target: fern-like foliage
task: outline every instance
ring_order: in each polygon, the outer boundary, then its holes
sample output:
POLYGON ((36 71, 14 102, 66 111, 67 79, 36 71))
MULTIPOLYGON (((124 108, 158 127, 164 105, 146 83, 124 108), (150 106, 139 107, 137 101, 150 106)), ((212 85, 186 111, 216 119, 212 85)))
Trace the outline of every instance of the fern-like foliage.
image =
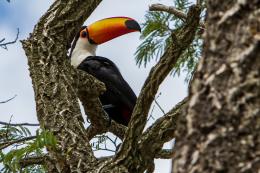
MULTIPOLYGON (((171 33, 179 29, 183 26, 183 21, 171 14, 164 12, 148 12, 145 16, 145 21, 142 25, 143 30, 141 36, 142 42, 137 49, 135 53, 136 62, 139 67, 143 64, 145 68, 147 64, 153 59, 158 60, 166 50, 172 42, 171 33)), ((187 72, 186 79, 187 82, 190 79, 198 61, 201 54, 202 41, 200 37, 196 37, 192 44, 182 56, 177 63, 174 68, 171 74, 173 75, 180 75, 181 71, 187 72)), ((191 4, 188 0, 173 0, 173 4, 175 8, 184 12, 187 12, 188 8, 191 4)))
POLYGON ((27 127, 21 126, 9 126, 7 125, 0 128, 0 143, 5 142, 10 140, 14 140, 21 139, 21 138, 31 136, 31 132, 30 131, 27 127))
MULTIPOLYGON (((4 167, 0 170, 0 172, 6 173, 17 172, 27 173, 28 172, 45 172, 43 166, 39 165, 33 165, 22 169, 20 166, 20 161, 23 159, 34 156, 43 156, 44 154, 44 150, 46 147, 55 149, 56 144, 57 142, 54 136, 51 132, 43 130, 37 130, 36 133, 36 137, 31 140, 26 140, 21 143, 16 143, 11 146, 12 148, 6 152, 2 151, 0 151, 0 163, 3 163, 4 167)), ((19 139, 22 139, 26 137, 31 136, 31 134, 28 128, 21 126, 16 127, 16 126, 12 127, 5 126, 0 128, 0 134, 5 138, 1 138, 0 143, 11 141, 19 139)))

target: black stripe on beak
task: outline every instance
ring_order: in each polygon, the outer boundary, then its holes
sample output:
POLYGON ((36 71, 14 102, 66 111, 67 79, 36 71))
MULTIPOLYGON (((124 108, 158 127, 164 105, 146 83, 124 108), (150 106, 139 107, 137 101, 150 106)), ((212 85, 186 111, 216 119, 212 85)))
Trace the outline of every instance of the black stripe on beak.
POLYGON ((141 28, 139 24, 134 20, 127 20, 125 23, 125 24, 128 29, 135 30, 141 32, 141 28))

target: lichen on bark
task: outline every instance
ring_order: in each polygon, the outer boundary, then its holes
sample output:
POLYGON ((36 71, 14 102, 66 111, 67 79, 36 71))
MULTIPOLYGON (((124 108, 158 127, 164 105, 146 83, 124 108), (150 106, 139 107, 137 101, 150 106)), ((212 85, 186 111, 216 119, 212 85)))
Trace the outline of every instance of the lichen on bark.
POLYGON ((173 161, 173 168, 172 172, 176 173, 187 172, 228 172, 232 173, 245 172, 256 172, 260 170, 260 137, 259 133, 260 129, 260 112, 259 108, 260 98, 260 39, 259 35, 260 31, 259 27, 260 21, 260 0, 246 1, 220 1, 209 0, 207 6, 207 14, 205 39, 203 57, 198 67, 190 92, 191 97, 187 113, 180 121, 176 134, 177 138, 175 147, 176 151, 173 161))

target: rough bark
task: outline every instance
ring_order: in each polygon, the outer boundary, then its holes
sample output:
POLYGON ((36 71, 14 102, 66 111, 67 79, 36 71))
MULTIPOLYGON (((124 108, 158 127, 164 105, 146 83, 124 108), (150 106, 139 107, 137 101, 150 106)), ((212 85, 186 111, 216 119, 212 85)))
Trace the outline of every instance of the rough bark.
MULTIPOLYGON (((74 172, 79 171, 86 172, 92 169, 97 162, 94 156, 83 126, 81 115, 74 86, 74 80, 75 72, 66 59, 67 48, 78 29, 82 25, 84 21, 92 12, 100 2, 100 0, 94 0, 86 1, 82 0, 76 1, 72 1, 57 0, 53 4, 35 27, 33 32, 27 40, 23 41, 23 47, 28 58, 29 69, 32 80, 35 95, 37 116, 42 128, 52 131, 57 138, 58 144, 56 151, 50 148, 48 150, 50 156, 53 160, 47 164, 48 172, 74 172)), ((97 84, 92 82, 92 85, 97 84)))
POLYGON ((199 172, 207 172, 214 173, 227 172, 234 173, 243 172, 248 173, 259 172, 260 168, 260 72, 260 1, 256 0, 248 1, 244 0, 232 1, 221 1, 209 0, 207 5, 207 19, 204 48, 204 54, 194 78, 190 92, 191 99, 186 114, 180 119, 176 135, 175 155, 173 162, 172 172, 176 173, 199 172))
POLYGON ((135 172, 135 173, 147 171, 152 173, 154 166, 153 161, 155 157, 167 158, 172 155, 172 151, 167 151, 162 149, 163 144, 173 138, 173 132, 176 127, 176 120, 180 115, 183 108, 187 103, 186 99, 161 118, 156 121, 147 131, 143 132, 146 122, 149 109, 159 86, 170 72, 177 61, 185 50, 193 41, 200 19, 200 6, 192 6, 189 11, 184 26, 175 33, 172 33, 174 41, 160 60, 152 69, 149 76, 144 85, 139 97, 130 122, 129 128, 127 129, 115 123, 108 127, 106 119, 98 97, 105 89, 104 84, 100 82, 93 77, 81 71, 73 69, 66 58, 66 53, 74 34, 100 2, 101 0, 78 1, 66 0, 57 0, 53 4, 35 27, 33 32, 28 39, 23 41, 23 47, 28 58, 29 69, 35 93, 36 106, 38 119, 42 128, 49 130, 56 136, 58 144, 56 148, 48 148, 48 156, 42 159, 38 158, 33 160, 27 159, 26 164, 38 162, 44 162, 49 172, 135 172), (114 157, 110 157, 99 159, 95 157, 89 143, 90 139, 97 134, 103 133, 108 131, 112 132, 122 139, 125 134, 125 138, 119 151, 114 157), (86 129, 84 128, 77 98, 81 100, 91 122, 91 126, 86 129), (149 143, 153 143, 153 145, 146 146, 149 143))
MULTIPOLYGON (((153 161, 154 157, 157 153, 158 149, 153 150, 151 146, 147 147, 150 153, 140 151, 139 148, 142 144, 140 141, 147 142, 142 140, 143 133, 142 133, 145 126, 148 114, 151 104, 158 89, 160 85, 165 78, 170 72, 174 65, 193 40, 200 20, 199 18, 201 10, 199 6, 191 6, 188 15, 188 19, 183 27, 180 31, 172 34, 174 38, 174 42, 171 47, 169 47, 160 60, 151 70, 149 75, 143 87, 139 96, 131 119, 129 124, 130 126, 127 130, 125 138, 121 148, 115 157, 113 163, 109 162, 111 169, 120 163, 124 165, 128 168, 129 172, 144 172, 148 165, 153 161)), ((161 143, 163 144, 168 141, 161 140, 159 141, 154 140, 155 143, 162 147, 161 143)), ((168 126, 168 128, 174 128, 175 123, 171 123, 171 126, 168 126)), ((151 128, 157 125, 155 122, 151 128)), ((166 115, 163 119, 167 119, 166 115)), ((151 132, 149 135, 153 135, 151 132)))

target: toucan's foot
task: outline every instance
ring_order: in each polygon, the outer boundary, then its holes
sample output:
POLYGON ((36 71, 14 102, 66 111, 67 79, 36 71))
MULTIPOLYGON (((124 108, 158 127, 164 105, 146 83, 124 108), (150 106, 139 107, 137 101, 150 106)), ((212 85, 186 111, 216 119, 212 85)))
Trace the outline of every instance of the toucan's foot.
POLYGON ((106 111, 107 111, 112 108, 114 108, 114 105, 110 104, 106 105, 103 105, 102 107, 105 111, 105 113, 108 118, 108 122, 107 127, 110 127, 111 126, 111 122, 112 120, 106 111))
POLYGON ((113 120, 109 116, 106 111, 104 111, 107 118, 106 118, 106 120, 109 120, 107 121, 106 127, 110 127, 111 126, 111 121, 113 120), (108 118, 108 119, 107 119, 108 118))
POLYGON ((86 118, 87 122, 91 124, 91 123, 88 117, 87 116, 87 120, 86 118))
POLYGON ((112 108, 114 108, 114 105, 110 104, 106 105, 103 105, 102 107, 104 110, 112 108))

